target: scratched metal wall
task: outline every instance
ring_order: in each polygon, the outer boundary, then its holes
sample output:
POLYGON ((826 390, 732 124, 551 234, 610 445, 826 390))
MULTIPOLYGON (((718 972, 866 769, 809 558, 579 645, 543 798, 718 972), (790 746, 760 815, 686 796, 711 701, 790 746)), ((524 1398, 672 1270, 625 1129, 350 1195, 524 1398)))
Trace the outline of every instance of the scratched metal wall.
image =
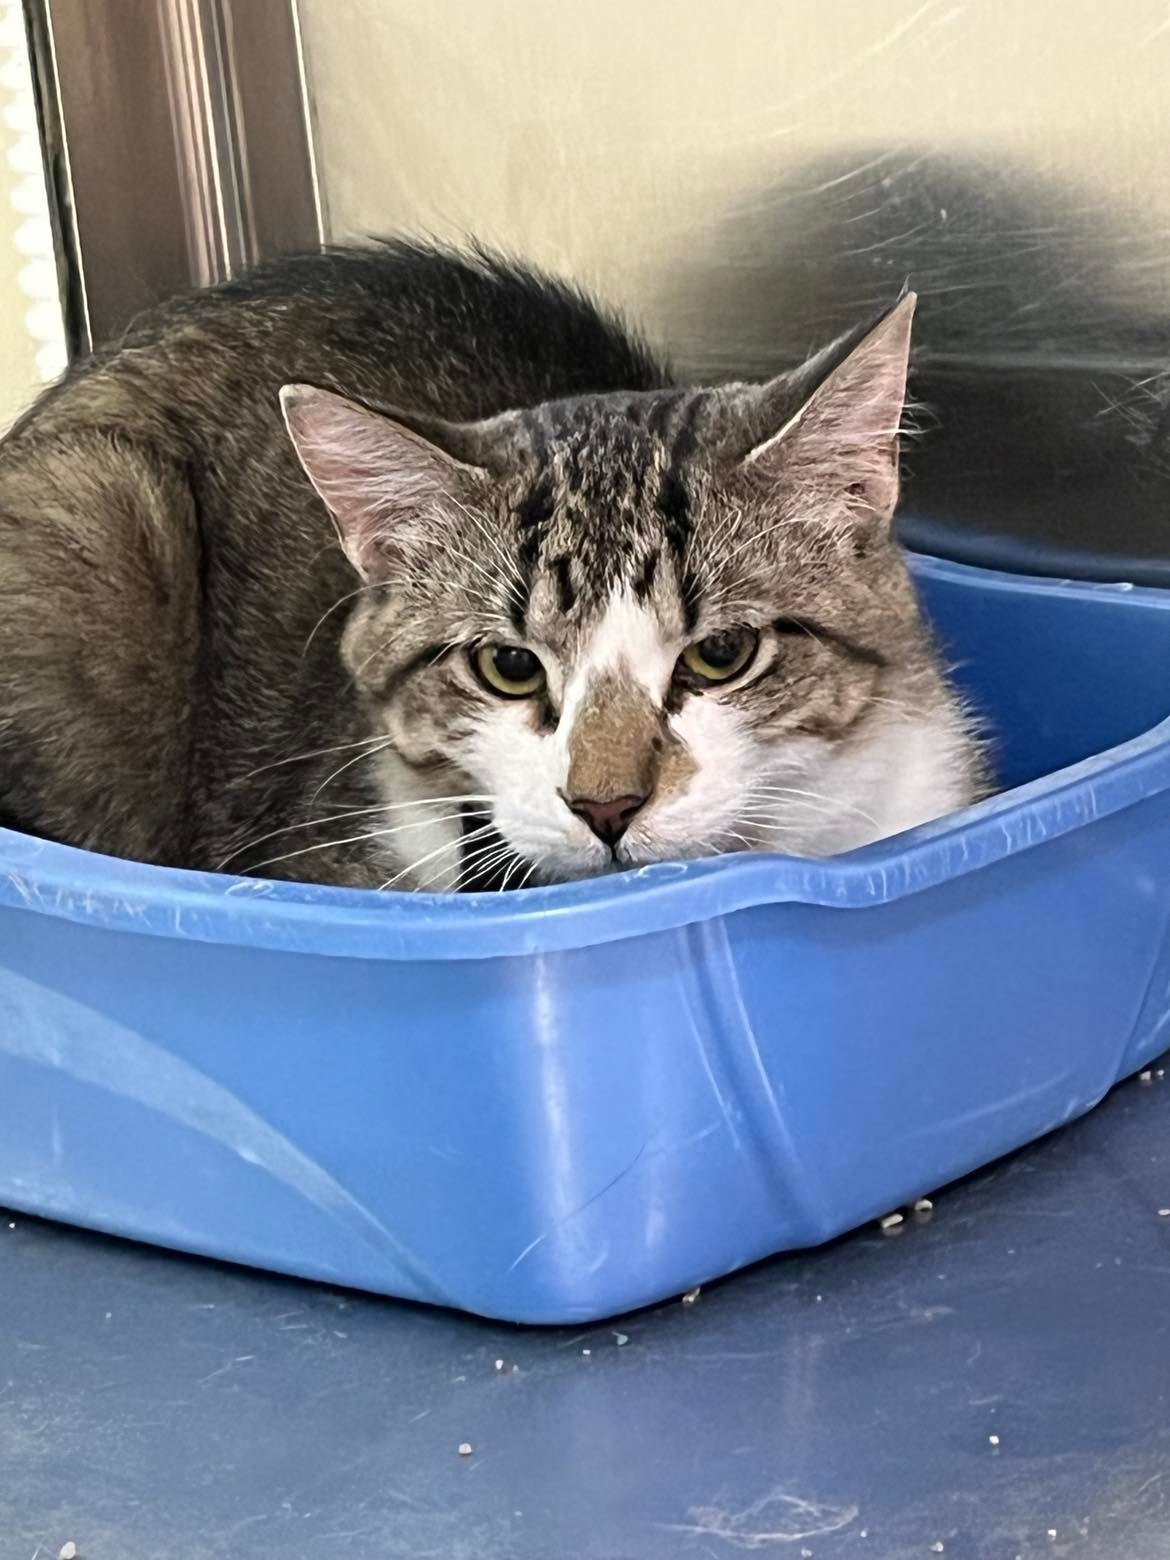
POLYGON ((531 0, 301 0, 324 191, 334 236, 402 228, 453 236, 471 230, 592 285, 648 326, 689 376, 762 375, 890 299, 906 278, 922 295, 915 388, 935 426, 914 454, 907 507, 942 545, 974 556, 987 536, 1011 532, 1005 556, 1043 543, 1054 566, 1093 572, 1074 555, 1096 547, 1136 577, 1170 554, 1166 363, 1170 293, 1170 11, 1167 0, 1038 0, 740 0, 721 9, 692 0, 593 0, 586 6, 531 0))

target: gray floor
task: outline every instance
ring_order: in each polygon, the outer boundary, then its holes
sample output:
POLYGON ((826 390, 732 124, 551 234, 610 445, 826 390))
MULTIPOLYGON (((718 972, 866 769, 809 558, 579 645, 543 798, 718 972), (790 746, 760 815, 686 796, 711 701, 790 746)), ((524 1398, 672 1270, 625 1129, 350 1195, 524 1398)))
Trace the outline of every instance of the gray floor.
POLYGON ((1089 1119, 938 1198, 933 1219, 888 1237, 869 1231, 816 1254, 771 1262, 681 1303, 583 1332, 527 1332, 180 1258, 11 1216, 0 1221, 0 1560, 52 1560, 71 1539, 83 1560, 379 1560, 383 1556, 461 1560, 667 1560, 748 1555, 973 1560, 1076 1556, 1107 1560, 1167 1560, 1170 1539, 1170 1215, 1170 1078, 1126 1085, 1089 1119))

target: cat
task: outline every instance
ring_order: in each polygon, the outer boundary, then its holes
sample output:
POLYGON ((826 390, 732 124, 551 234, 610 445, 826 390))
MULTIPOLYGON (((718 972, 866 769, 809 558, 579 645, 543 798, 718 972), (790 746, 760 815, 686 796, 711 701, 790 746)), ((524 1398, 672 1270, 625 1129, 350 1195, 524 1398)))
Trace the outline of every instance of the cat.
POLYGON ((460 252, 398 240, 287 259, 156 309, 49 389, 0 444, 0 822, 52 840, 163 865, 366 887, 442 891, 552 883, 655 862, 747 849, 819 856, 849 850, 967 805, 984 786, 979 742, 933 648, 892 530, 914 297, 770 383, 682 389, 639 338, 577 290, 477 247, 460 252))

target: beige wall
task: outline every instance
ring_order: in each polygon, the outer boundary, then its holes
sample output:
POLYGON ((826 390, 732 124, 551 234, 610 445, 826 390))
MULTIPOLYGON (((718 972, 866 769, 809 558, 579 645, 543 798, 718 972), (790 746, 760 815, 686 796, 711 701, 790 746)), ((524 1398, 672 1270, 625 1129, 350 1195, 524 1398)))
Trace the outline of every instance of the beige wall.
POLYGON ((45 383, 58 376, 65 364, 64 334, 28 56, 19 0, 0 0, 0 428, 5 427, 45 383))
POLYGON ((1162 0, 732 0, 722 7, 676 0, 301 0, 324 188, 335 236, 405 229, 454 236, 470 230, 602 289, 700 368, 757 367, 886 296, 907 274, 935 300, 926 313, 927 342, 942 351, 1107 354, 1119 330, 1141 335, 1150 317, 1164 318, 1170 291, 1164 242, 1170 219, 1170 13, 1162 0))

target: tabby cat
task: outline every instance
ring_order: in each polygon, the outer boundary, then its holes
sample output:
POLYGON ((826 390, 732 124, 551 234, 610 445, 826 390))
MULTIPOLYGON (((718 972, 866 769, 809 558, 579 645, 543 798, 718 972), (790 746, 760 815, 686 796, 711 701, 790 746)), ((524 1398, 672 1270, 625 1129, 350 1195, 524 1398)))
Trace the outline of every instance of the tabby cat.
POLYGON ((979 748, 933 650, 891 530, 913 300, 908 294, 882 320, 768 383, 680 389, 640 341, 576 291, 497 257, 397 242, 290 259, 154 311, 48 391, 0 445, 0 822, 45 837, 148 862, 350 885, 437 890, 554 882, 667 859, 758 849, 817 855, 848 850, 966 805, 980 786, 979 748))

